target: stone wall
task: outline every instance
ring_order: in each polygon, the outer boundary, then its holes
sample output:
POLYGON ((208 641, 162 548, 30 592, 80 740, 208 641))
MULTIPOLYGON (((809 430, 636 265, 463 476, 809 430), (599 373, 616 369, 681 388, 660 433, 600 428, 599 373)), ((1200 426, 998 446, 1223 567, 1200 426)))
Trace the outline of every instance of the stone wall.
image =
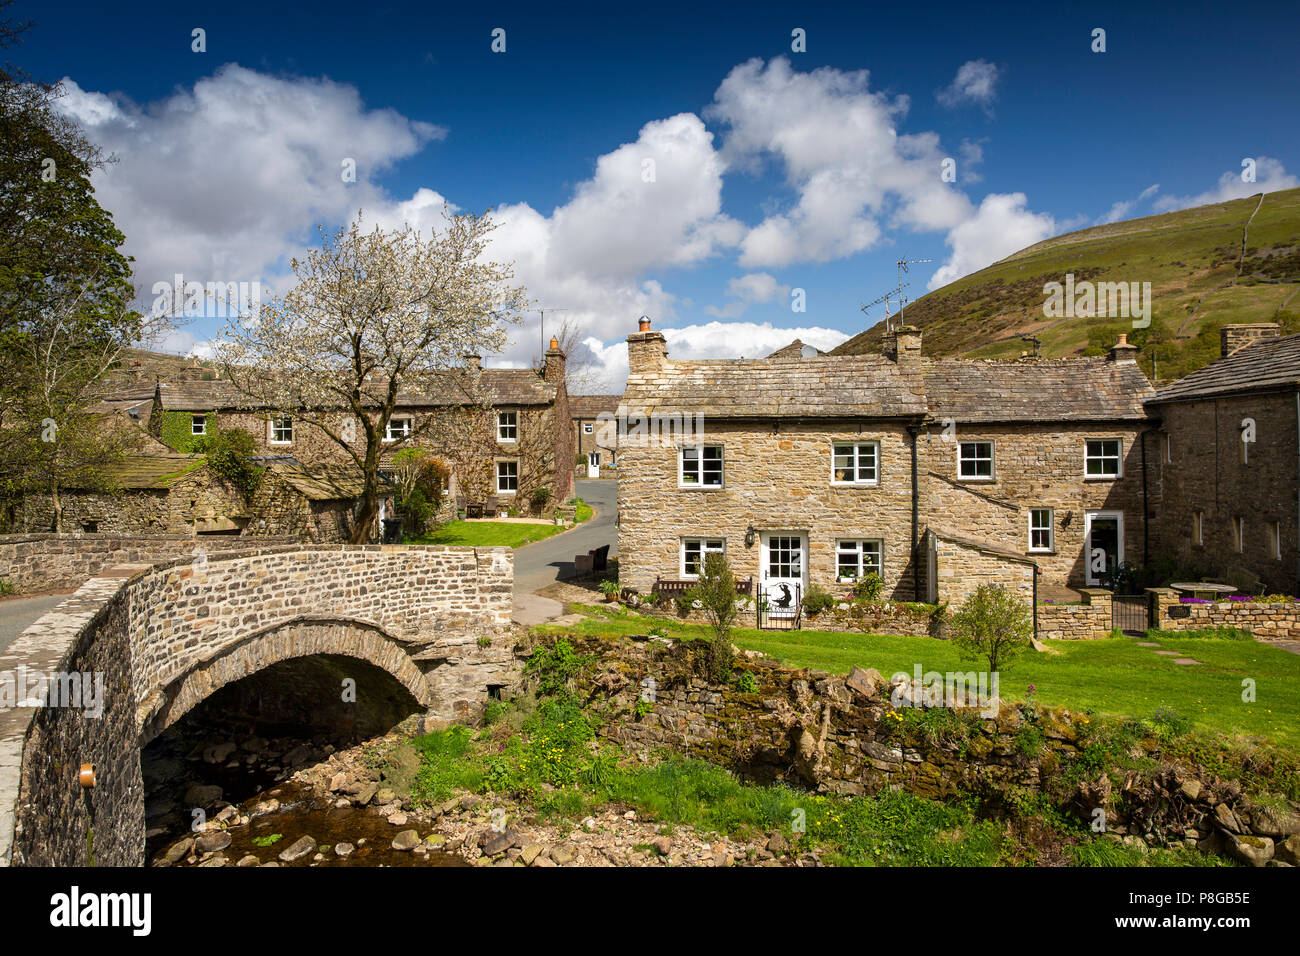
POLYGON ((905 682, 896 688, 876 671, 856 668, 846 677, 810 669, 792 670, 763 659, 741 659, 737 665, 753 677, 757 693, 705 681, 690 646, 653 639, 585 640, 570 638, 579 653, 591 655, 594 662, 585 673, 584 684, 609 722, 599 732, 633 751, 672 750, 722 765, 751 780, 844 795, 876 794, 888 788, 901 788, 922 797, 940 799, 974 794, 992 808, 1013 804, 1027 792, 1040 794, 1082 823, 1092 824, 1094 809, 1104 810, 1107 833, 1153 846, 1186 844, 1260 865, 1277 854, 1293 859, 1300 850, 1300 804, 1281 810, 1253 804, 1237 784, 1163 754, 1155 738, 1144 739, 1140 746, 1157 770, 1128 774, 1117 784, 1104 770, 1070 776, 1069 768, 1088 744, 1092 721, 1059 708, 1027 712, 1014 705, 1001 705, 993 717, 970 712, 959 722, 966 732, 924 733, 898 717, 908 698, 920 706, 920 694, 905 682), (1027 752, 1020 742, 1024 724, 1032 722, 1042 749, 1027 752), (654 699, 648 713, 637 714, 637 701, 652 686, 654 699))
POLYGON ((104 709, 97 719, 69 707, 0 707, 0 865, 137 865, 143 861, 145 821, 134 699, 130 674, 130 617, 121 577, 90 580, 55 612, 26 629, 0 657, 0 679, 23 673, 102 675, 104 709), (77 780, 82 763, 94 766, 96 782, 92 789, 84 789, 77 780))
POLYGON ((1300 540, 1297 536, 1297 488, 1300 484, 1297 454, 1297 393, 1289 392, 1163 404, 1152 408, 1161 415, 1169 446, 1160 463, 1163 503, 1155 523, 1161 551, 1222 578, 1235 568, 1254 573, 1275 593, 1300 594, 1297 565, 1300 560, 1300 540), (1268 525, 1276 523, 1281 535, 1281 555, 1272 550, 1268 525), (1255 423, 1253 444, 1242 443, 1242 422, 1249 418, 1255 423), (1233 519, 1244 519, 1244 541, 1239 551, 1233 519), (1202 516, 1202 538, 1197 541, 1192 524, 1198 511, 1202 516))
POLYGON ((1039 603, 1037 607, 1038 639, 1097 639, 1109 636, 1113 628, 1111 592, 1104 589, 1081 589, 1082 603, 1072 604, 1039 603))
POLYGON ((1191 630, 1211 628, 1231 628, 1249 631, 1262 640, 1300 640, 1300 603, 1293 602, 1279 603, 1252 601, 1219 601, 1204 604, 1180 602, 1178 593, 1170 589, 1149 589, 1156 607, 1156 627, 1168 630, 1191 630))
MULTIPOLYGON (((229 519, 248 519, 250 512, 245 496, 235 486, 208 468, 198 467, 175 479, 168 488, 132 488, 116 493, 64 490, 60 495, 63 510, 62 527, 69 531, 129 535, 165 535, 192 534, 204 530, 216 519, 229 531, 229 519)), ((44 531, 52 526, 53 507, 50 495, 29 495, 23 499, 20 517, 20 526, 27 532, 44 531)))
POLYGON ((28 593, 44 591, 71 590, 108 568, 123 564, 150 564, 196 555, 199 549, 255 547, 268 547, 282 542, 276 538, 260 538, 257 543, 242 543, 232 537, 198 538, 189 535, 151 536, 123 536, 108 534, 62 535, 46 534, 0 535, 0 579, 8 580, 18 592, 28 593))
POLYGON ((1016 593, 1024 600, 1033 601, 1035 566, 1031 559, 974 542, 939 534, 931 530, 926 537, 926 543, 931 552, 935 576, 933 597, 938 601, 946 602, 955 607, 963 603, 982 585, 1001 586, 1016 593))

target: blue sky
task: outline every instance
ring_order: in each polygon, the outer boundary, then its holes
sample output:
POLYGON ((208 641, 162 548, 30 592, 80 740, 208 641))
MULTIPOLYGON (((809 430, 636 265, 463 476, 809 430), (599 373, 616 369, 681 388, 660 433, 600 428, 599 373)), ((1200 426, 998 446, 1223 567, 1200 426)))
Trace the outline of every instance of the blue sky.
MULTIPOLYGON (((857 310, 893 286, 899 256, 935 259, 912 269, 912 297, 1052 233, 1296 183, 1300 165, 1300 62, 1295 4, 1241 8, 1179 3, 1161 12, 1106 4, 1024 4, 988 13, 968 4, 869 4, 847 10, 754 2, 737 12, 663 3, 440 10, 428 4, 313 4, 297 10, 264 3, 88 5, 20 2, 14 11, 37 24, 12 58, 37 77, 68 80, 66 108, 121 160, 96 183, 137 257, 137 281, 143 288, 178 271, 201 281, 283 281, 286 259, 310 240, 317 222, 336 227, 359 206, 381 223, 432 226, 443 199, 458 209, 500 211, 499 250, 515 262, 535 299, 581 325, 613 388, 621 384, 621 340, 645 311, 668 333, 675 356, 762 354, 798 335, 826 347, 883 317, 857 310), (1239 182, 1244 157, 1258 159, 1258 183, 1239 182), (357 182, 341 182, 338 165, 356 159, 357 182), (506 29, 506 52, 492 53, 492 29, 506 29), (192 52, 192 29, 206 30, 206 53, 192 52), (791 50, 793 29, 806 30, 806 53, 791 50), (957 181, 942 182, 940 164, 955 159, 957 181), (1106 29, 1106 52, 1090 50, 1097 26, 1106 29), (791 311, 791 292, 806 294, 807 312, 791 311), (655 160, 654 182, 644 182, 644 160, 655 160)), ((202 348, 222 322, 199 318, 171 340, 173 349, 202 348)), ((497 363, 527 362, 538 342, 534 315, 513 346, 497 363)))

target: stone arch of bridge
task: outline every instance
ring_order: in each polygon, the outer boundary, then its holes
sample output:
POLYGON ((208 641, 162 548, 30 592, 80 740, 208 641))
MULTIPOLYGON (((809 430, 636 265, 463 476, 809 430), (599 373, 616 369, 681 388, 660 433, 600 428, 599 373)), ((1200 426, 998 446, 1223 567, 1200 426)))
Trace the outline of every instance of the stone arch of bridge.
POLYGON ((420 707, 429 708, 434 698, 424 674, 399 641, 374 624, 344 619, 300 617, 277 623, 227 645, 147 695, 139 710, 140 744, 144 746, 219 689, 253 675, 277 663, 305 657, 336 656, 357 659, 383 671, 406 690, 420 707))

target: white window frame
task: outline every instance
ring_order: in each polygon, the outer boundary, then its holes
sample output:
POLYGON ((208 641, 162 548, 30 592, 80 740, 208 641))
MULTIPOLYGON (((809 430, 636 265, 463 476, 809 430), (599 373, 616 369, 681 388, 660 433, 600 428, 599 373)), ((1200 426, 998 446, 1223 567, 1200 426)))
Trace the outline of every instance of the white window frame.
POLYGON ((269 426, 270 430, 269 445, 288 445, 294 442, 294 425, 292 416, 282 416, 270 420, 269 426), (277 432, 287 431, 289 438, 276 438, 277 432))
POLYGON ((519 473, 519 461, 516 459, 499 459, 495 462, 494 471, 494 481, 497 495, 514 495, 518 493, 519 473), (503 465, 511 465, 515 468, 513 477, 515 484, 515 488, 511 489, 502 489, 501 484, 503 477, 501 469, 503 465))
POLYGON ((995 442, 990 439, 982 439, 978 440, 968 440, 958 442, 957 455, 957 475, 959 480, 966 481, 994 481, 996 477, 996 453, 995 442), (968 463, 981 462, 988 460, 989 470, 989 475, 968 474, 964 473, 964 465, 968 463), (988 445, 988 455, 986 460, 982 455, 968 459, 963 456, 963 449, 969 446, 979 446, 988 445))
POLYGON ((583 423, 583 434, 590 435, 594 434, 594 423, 583 423))
POLYGON ((688 571, 687 554, 688 546, 694 545, 698 548, 697 569, 702 570, 708 554, 713 553, 726 554, 726 537, 692 536, 686 536, 680 539, 679 548, 679 570, 683 579, 695 580, 700 577, 699 571, 693 574, 688 571))
POLYGON ((203 414, 193 414, 191 417, 191 436, 205 436, 207 433, 206 427, 207 421, 207 416, 203 414))
POLYGON ((1098 438, 1085 440, 1084 480, 1115 480, 1123 477, 1123 440, 1118 438, 1098 438), (1095 460, 1103 462, 1111 458, 1115 458, 1115 473, 1090 474, 1089 463, 1095 460), (1090 448, 1094 443, 1098 444, 1113 443, 1118 447, 1115 455, 1101 453, 1093 456, 1090 448))
POLYGON ((840 538, 835 541, 834 570, 836 583, 855 583, 872 569, 884 580, 884 556, 883 539, 873 538, 840 538), (856 577, 846 577, 841 574, 840 558, 843 555, 855 554, 858 572, 856 577), (864 559, 868 551, 867 545, 873 545, 876 558, 875 566, 870 568, 864 559))
POLYGON ((408 437, 412 434, 414 427, 414 421, 412 417, 408 416, 395 416, 390 418, 386 426, 384 440, 386 442, 396 442, 408 437), (401 422, 405 426, 404 431, 400 434, 395 434, 393 430, 393 425, 401 422))
POLYGON ((1029 533, 1028 552, 1033 553, 1055 553, 1054 520, 1054 509, 1050 507, 1030 507, 1028 511, 1028 529, 1029 533), (1036 532, 1046 532, 1047 538, 1047 546, 1036 546, 1034 540, 1036 532), (1046 526, 1036 526, 1034 522, 1035 514, 1046 513, 1047 519, 1046 526))
POLYGON ((867 441, 832 442, 831 467, 830 481, 832 485, 842 486, 874 487, 879 485, 880 477, 880 443, 877 439, 867 441), (851 450, 853 480, 836 479, 838 469, 837 458, 841 457, 841 449, 851 450), (862 449, 871 448, 871 463, 872 478, 862 480, 859 476, 862 470, 862 449))
POLYGON ((514 410, 505 410, 497 412, 497 442, 508 444, 518 443, 518 412, 514 410), (504 421, 508 415, 511 421, 504 421), (509 435, 504 434, 507 428, 509 431, 509 435))
POLYGON ((682 445, 678 450, 678 487, 681 489, 710 491, 723 489, 725 482, 725 446, 718 444, 682 445), (706 449, 719 449, 718 467, 717 465, 718 480, 716 484, 704 483, 704 456, 706 449), (700 481, 686 481, 686 460, 688 452, 694 452, 697 464, 700 481))

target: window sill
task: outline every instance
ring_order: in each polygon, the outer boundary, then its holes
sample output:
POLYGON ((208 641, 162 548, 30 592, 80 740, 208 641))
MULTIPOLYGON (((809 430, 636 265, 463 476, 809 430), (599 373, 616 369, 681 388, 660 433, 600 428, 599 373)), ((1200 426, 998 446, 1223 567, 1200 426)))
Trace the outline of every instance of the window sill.
POLYGON ((1092 482, 1115 481, 1121 479, 1123 475, 1105 475, 1101 476, 1084 476, 1084 482, 1092 482))
POLYGON ((960 482, 971 483, 993 484, 997 481, 996 477, 966 477, 959 475, 956 480, 960 482))
POLYGON ((724 486, 720 485, 706 485, 684 484, 678 484, 678 490, 697 491, 711 492, 724 490, 724 486))
POLYGON ((831 481, 830 486, 834 488, 877 488, 881 486, 879 480, 867 482, 843 482, 831 481))
POLYGON ((1048 556, 1054 556, 1057 552, 1053 549, 1029 549, 1026 553, 1027 555, 1048 556))

